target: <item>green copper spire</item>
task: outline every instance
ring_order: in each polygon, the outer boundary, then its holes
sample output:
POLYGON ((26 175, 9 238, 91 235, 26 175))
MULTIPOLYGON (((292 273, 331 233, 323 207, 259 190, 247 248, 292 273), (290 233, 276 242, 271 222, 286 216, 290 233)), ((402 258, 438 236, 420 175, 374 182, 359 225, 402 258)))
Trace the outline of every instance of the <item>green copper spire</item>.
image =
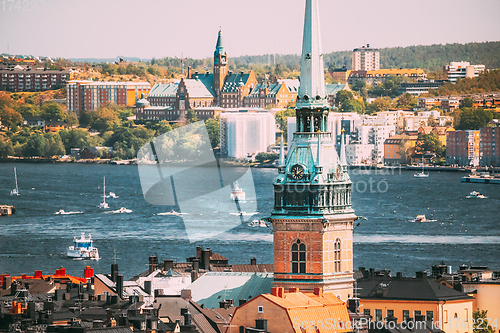
POLYGON ((223 45, 222 39, 222 35, 221 30, 219 30, 218 35, 218 37, 216 47, 214 54, 214 62, 217 63, 218 63, 219 59, 221 59, 221 62, 225 62, 227 58, 226 57, 227 54, 223 45))
POLYGON ((330 107, 329 106, 325 92, 324 71, 324 64, 321 43, 321 38, 319 17, 318 0, 307 0, 305 11, 304 26, 302 52, 301 65, 300 86, 297 101, 297 109, 304 108, 330 107))

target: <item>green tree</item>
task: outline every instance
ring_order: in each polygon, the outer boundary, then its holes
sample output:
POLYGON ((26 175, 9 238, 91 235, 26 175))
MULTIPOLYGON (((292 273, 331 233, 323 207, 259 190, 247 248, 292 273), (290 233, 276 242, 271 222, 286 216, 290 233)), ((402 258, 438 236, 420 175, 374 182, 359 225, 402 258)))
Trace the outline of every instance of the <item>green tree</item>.
POLYGON ((61 155, 65 154, 65 148, 61 139, 60 135, 57 133, 45 133, 43 136, 45 140, 45 144, 46 144, 44 153, 45 155, 46 156, 61 155))
POLYGON ((268 161, 268 154, 264 152, 261 152, 256 155, 255 160, 259 163, 264 163, 267 159, 268 161))
POLYGON ((64 121, 65 119, 65 114, 62 107, 57 103, 53 101, 48 101, 44 102, 41 108, 41 117, 45 119, 47 121, 57 121, 59 120, 64 121))
POLYGON ((213 119, 209 119, 205 121, 205 124, 210 141, 211 144, 213 148, 215 148, 219 146, 220 142, 220 120, 219 118, 215 118, 213 119))
POLYGON ((417 106, 417 101, 416 97, 409 93, 405 93, 403 94, 397 98, 396 102, 396 106, 397 108, 406 109, 411 109, 417 106))
POLYGON ((198 119, 196 113, 193 109, 189 109, 188 111, 187 109, 186 118, 188 123, 193 123, 198 121, 198 119))
POLYGON ((433 127, 437 125, 436 122, 436 121, 433 115, 431 114, 428 118, 428 126, 429 126, 433 127))
POLYGON ((339 110, 341 112, 354 112, 362 114, 365 110, 364 103, 360 102, 359 100, 353 99, 352 100, 348 100, 341 104, 341 106, 339 110))
POLYGON ((15 126, 22 123, 23 122, 23 118, 20 113, 16 111, 12 108, 11 107, 6 105, 2 106, 0 104, 0 121, 3 123, 1 124, 7 127, 7 129, 11 129, 12 126, 15 126))
POLYGON ((90 127, 102 133, 106 131, 111 130, 116 126, 120 124, 120 120, 117 113, 114 109, 103 106, 98 109, 93 115, 92 120, 90 123, 90 127))
POLYGON ((477 130, 485 126, 493 119, 493 115, 491 111, 482 108, 474 109, 465 107, 461 109, 459 126, 458 124, 457 129, 462 130, 477 130))
POLYGON ((384 111, 386 111, 393 107, 392 101, 391 99, 387 97, 382 97, 384 98, 378 98, 372 101, 368 106, 369 113, 374 113, 384 111))
POLYGON ((79 119, 80 126, 85 127, 89 127, 92 122, 94 117, 94 113, 90 111, 85 111, 81 113, 79 119))
POLYGON ((35 133, 31 135, 26 144, 23 148, 23 155, 27 157, 40 156, 45 156, 46 154, 46 141, 43 135, 38 133, 35 133))
POLYGON ((469 97, 467 97, 463 99, 460 106, 461 108, 463 107, 472 108, 473 106, 473 99, 469 97))
POLYGON ((71 127, 78 126, 79 124, 78 118, 75 112, 69 111, 67 115, 66 114, 66 119, 65 121, 67 125, 71 128, 71 127))
POLYGON ((34 117, 39 116, 40 112, 40 110, 36 105, 30 104, 23 104, 25 105, 21 105, 18 109, 18 112, 24 117, 22 118, 30 117, 34 117))
POLYGON ((479 310, 479 309, 475 311, 474 310, 472 316, 474 320, 473 323, 473 333, 494 333, 494 331, 493 327, 489 325, 489 323, 487 319, 487 310, 479 310))
POLYGON ((68 130, 60 130, 59 134, 67 154, 71 153, 71 148, 79 148, 82 150, 92 145, 90 143, 91 140, 89 132, 81 128, 75 128, 68 130))
POLYGON ((412 149, 409 143, 409 139, 408 135, 404 134, 403 134, 400 142, 398 146, 399 150, 399 154, 401 157, 405 162, 403 163, 407 163, 410 158, 412 154, 412 149))
POLYGON ((335 102, 337 105, 341 105, 345 102, 354 98, 352 92, 347 90, 341 90, 336 93, 335 102))
POLYGON ((366 88, 366 82, 363 80, 356 80, 356 81, 352 87, 351 86, 352 90, 354 90, 360 92, 364 89, 366 88))
POLYGON ((0 141, 0 158, 6 158, 6 157, 14 155, 14 151, 13 146, 11 141, 3 142, 1 139, 0 141))

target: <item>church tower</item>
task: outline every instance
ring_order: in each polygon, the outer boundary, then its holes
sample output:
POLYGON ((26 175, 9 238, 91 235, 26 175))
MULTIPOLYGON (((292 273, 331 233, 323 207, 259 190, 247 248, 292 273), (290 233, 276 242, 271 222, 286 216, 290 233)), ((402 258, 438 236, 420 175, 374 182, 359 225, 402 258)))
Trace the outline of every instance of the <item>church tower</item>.
POLYGON ((214 54, 214 82, 213 86, 215 94, 215 104, 220 106, 221 90, 228 72, 227 65, 227 55, 224 47, 222 43, 222 39, 221 30, 219 30, 217 42, 216 47, 214 54))
POLYGON ((328 114, 330 108, 325 91, 323 55, 321 49, 319 15, 317 0, 306 0, 300 84, 296 107, 296 132, 289 148, 286 160, 280 158, 279 173, 274 182, 275 202, 271 218, 274 237, 274 260, 275 270, 273 283, 275 287, 296 287, 304 291, 314 291, 314 287, 322 287, 325 292, 331 292, 344 301, 353 294, 353 266, 352 235, 353 223, 357 218, 351 206, 351 181, 347 171, 343 139, 339 158, 335 146, 335 141, 328 129, 328 114))

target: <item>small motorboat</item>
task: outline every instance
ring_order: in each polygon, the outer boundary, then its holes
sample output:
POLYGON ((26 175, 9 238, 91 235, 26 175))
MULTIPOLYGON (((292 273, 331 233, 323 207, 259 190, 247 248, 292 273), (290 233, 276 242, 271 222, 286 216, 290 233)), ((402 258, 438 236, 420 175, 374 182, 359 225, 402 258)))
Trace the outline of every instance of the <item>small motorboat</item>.
POLYGON ((113 192, 109 192, 109 197, 113 198, 117 198, 120 196, 118 196, 113 192))
POLYGON ((465 197, 468 198, 478 198, 482 199, 487 198, 489 197, 485 196, 479 192, 478 191, 474 191, 472 192, 467 196, 465 197))
POLYGON ((67 256, 76 260, 88 259, 95 260, 100 260, 97 248, 93 247, 93 243, 92 238, 90 233, 87 239, 85 236, 85 233, 81 233, 80 240, 74 235, 74 245, 69 247, 67 254, 67 256))
POLYGON ((166 212, 155 214, 161 216, 167 215, 178 216, 188 214, 186 213, 177 212, 173 210, 169 211, 171 212, 166 212))
POLYGON ((258 220, 256 219, 251 222, 247 224, 250 227, 263 227, 261 228, 269 227, 263 219, 258 220))
POLYGON ((415 217, 415 222, 426 222, 427 220, 425 215, 417 215, 416 219, 415 217))
POLYGON ((121 207, 120 209, 112 211, 112 213, 132 213, 132 210, 128 209, 124 207, 121 207))
POLYGON ((62 209, 58 210, 60 211, 53 213, 56 215, 65 215, 80 214, 84 212, 78 211, 71 211, 67 212, 62 209))

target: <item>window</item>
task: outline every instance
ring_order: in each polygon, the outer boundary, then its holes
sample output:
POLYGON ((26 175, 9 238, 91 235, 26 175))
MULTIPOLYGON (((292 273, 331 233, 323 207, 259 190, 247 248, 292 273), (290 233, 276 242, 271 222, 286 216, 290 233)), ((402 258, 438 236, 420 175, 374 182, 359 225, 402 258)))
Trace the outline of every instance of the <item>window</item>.
POLYGON ((433 311, 426 311, 426 321, 433 321, 433 311))
POLYGON ((304 243, 303 242, 302 244, 300 240, 297 240, 292 246, 292 273, 305 273, 306 271, 306 247, 304 243))
POLYGON ((408 321, 409 317, 410 317, 409 312, 409 310, 403 310, 402 314, 403 318, 403 321, 408 321))
POLYGON ((364 315, 366 315, 370 316, 371 314, 371 313, 370 309, 364 309, 364 315))
POLYGON ((337 238, 334 244, 334 268, 335 272, 340 272, 341 270, 341 242, 339 238, 337 238))
POLYGON ((421 316, 421 311, 419 310, 415 310, 413 314, 413 318, 416 319, 416 316, 421 316))
POLYGON ((263 308, 263 306, 258 306, 258 313, 264 313, 263 308))
POLYGON ((390 318, 394 318, 394 310, 387 310, 387 317, 390 318))
POLYGON ((376 309, 375 312, 375 321, 380 322, 382 322, 382 310, 380 309, 376 309))

